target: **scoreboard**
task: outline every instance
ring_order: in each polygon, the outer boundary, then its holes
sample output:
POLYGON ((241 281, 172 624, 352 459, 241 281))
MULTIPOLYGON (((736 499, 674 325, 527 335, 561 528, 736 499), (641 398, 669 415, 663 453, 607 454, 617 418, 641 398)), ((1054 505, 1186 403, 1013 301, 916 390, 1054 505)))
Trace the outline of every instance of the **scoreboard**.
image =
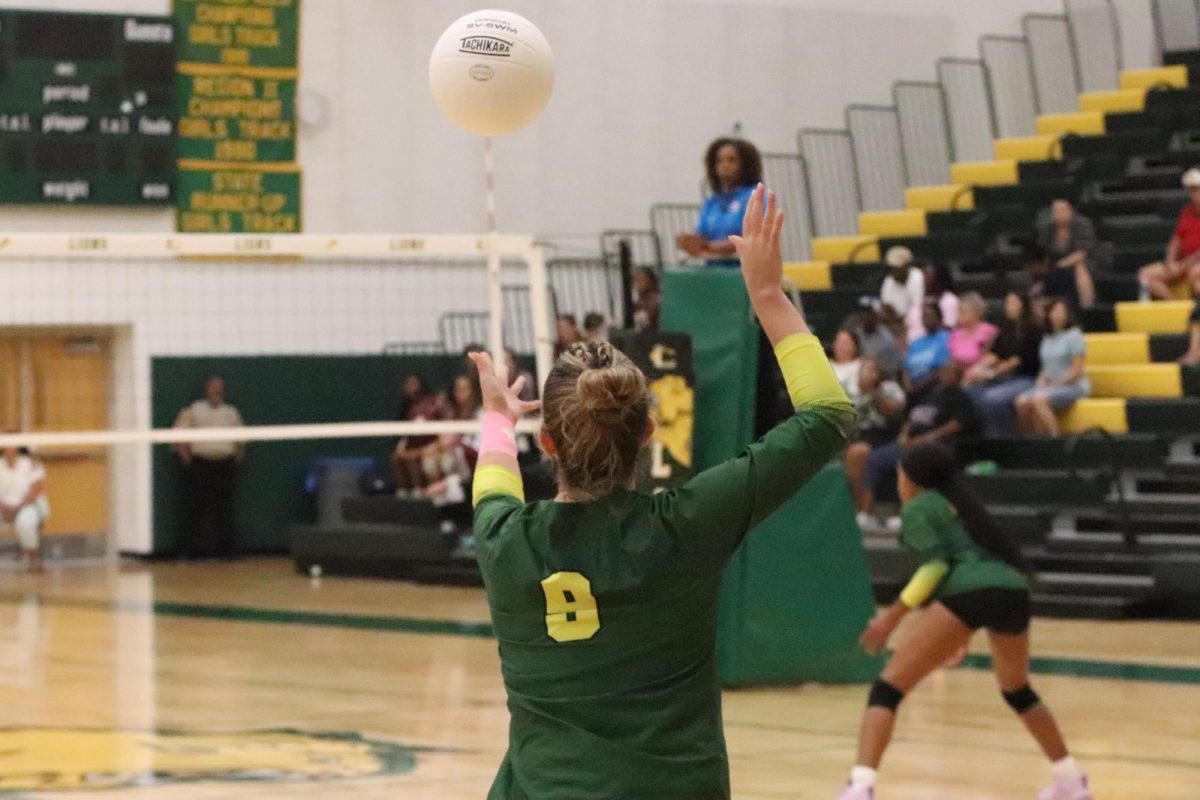
POLYGON ((0 203, 144 204, 171 205, 175 200, 176 56, 172 19, 165 17, 0 10, 0 203))

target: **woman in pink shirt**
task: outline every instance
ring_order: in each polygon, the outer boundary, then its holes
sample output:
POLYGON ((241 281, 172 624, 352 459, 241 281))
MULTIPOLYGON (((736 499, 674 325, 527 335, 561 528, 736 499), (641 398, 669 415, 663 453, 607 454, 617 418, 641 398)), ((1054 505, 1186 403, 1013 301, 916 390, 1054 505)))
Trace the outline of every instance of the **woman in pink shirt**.
POLYGON ((980 361, 991 345, 998 332, 998 327, 985 321, 986 304, 981 295, 976 292, 969 292, 960 297, 957 324, 951 332, 948 346, 952 358, 967 370, 980 361))

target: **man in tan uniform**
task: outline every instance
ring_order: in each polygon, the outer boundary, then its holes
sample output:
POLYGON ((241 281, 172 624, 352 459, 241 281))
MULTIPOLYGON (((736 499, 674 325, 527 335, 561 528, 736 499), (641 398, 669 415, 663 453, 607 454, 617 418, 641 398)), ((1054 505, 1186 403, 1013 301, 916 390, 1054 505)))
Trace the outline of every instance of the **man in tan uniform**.
MULTIPOLYGON (((181 556, 233 558, 235 535, 233 506, 238 465, 243 457, 245 443, 230 441, 206 441, 178 444, 176 451, 185 469, 186 494, 185 501, 184 539, 179 549, 181 556)), ((244 424, 240 414, 235 407, 225 402, 225 383, 220 376, 211 376, 206 380, 204 397, 181 410, 175 422, 175 428, 220 428, 239 427, 244 424)))

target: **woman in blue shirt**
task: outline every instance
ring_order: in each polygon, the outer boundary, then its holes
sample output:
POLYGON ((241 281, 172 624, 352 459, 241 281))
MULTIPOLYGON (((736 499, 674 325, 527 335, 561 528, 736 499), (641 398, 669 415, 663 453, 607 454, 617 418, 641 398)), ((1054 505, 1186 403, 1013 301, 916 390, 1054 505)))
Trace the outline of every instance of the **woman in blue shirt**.
POLYGON ((943 326, 943 316, 940 308, 936 303, 930 302, 923 307, 922 321, 927 334, 909 343, 905 361, 906 388, 910 394, 920 394, 934 383, 938 368, 950 360, 949 344, 950 334, 943 326))
POLYGON ((711 265, 737 267, 738 263, 733 246, 728 237, 742 234, 742 221, 748 199, 762 178, 761 158, 756 146, 744 140, 724 137, 713 142, 705 154, 705 165, 711 194, 707 197, 702 207, 697 228, 694 233, 680 233, 676 245, 690 256, 707 259, 711 265))

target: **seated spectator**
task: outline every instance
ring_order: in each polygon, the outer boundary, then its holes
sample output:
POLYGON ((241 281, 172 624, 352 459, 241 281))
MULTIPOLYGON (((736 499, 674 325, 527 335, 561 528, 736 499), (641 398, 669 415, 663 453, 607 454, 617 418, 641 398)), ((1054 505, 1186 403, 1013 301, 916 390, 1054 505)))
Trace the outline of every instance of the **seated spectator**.
MULTIPOLYGON (((513 386, 518 378, 524 378, 525 382, 519 396, 520 400, 529 401, 536 400, 539 393, 537 378, 530 372, 521 368, 518 363, 516 352, 511 348, 505 347, 505 362, 508 369, 509 386, 513 386)), ((471 375, 477 375, 473 363, 471 375)))
POLYGON ((563 313, 556 317, 556 338, 554 350, 555 357, 559 356, 572 344, 583 341, 583 336, 579 329, 577 320, 573 314, 563 313))
MULTIPOLYGON (((980 431, 979 419, 973 404, 961 387, 963 368, 953 361, 947 361, 936 372, 936 383, 920 397, 909 396, 907 416, 897 440, 868 448, 864 454, 860 442, 850 446, 857 449, 853 456, 847 452, 847 473, 853 487, 857 483, 855 491, 860 527, 872 527, 875 519, 871 516, 876 490, 882 480, 894 481, 897 466, 905 448, 921 443, 938 443, 952 451, 961 460, 968 445, 977 439, 980 431)), ((897 529, 899 520, 894 518, 888 521, 888 528, 897 529)))
POLYGON ((921 323, 923 306, 925 297, 925 280, 923 272, 913 266, 913 254, 908 248, 901 246, 893 246, 886 252, 884 261, 889 271, 880 289, 880 301, 885 309, 903 321, 910 342, 925 334, 921 323))
POLYGON ((937 370, 950 359, 949 343, 950 333, 943 328, 941 312, 935 303, 927 303, 924 308, 922 320, 926 334, 910 342, 905 358, 905 387, 910 396, 921 393, 935 382, 937 370))
POLYGON ((1005 303, 1005 319, 990 349, 966 374, 965 387, 983 417, 985 435, 990 436, 1012 435, 1015 431, 1014 402, 1016 397, 1034 388, 1040 369, 1039 351, 1042 338, 1042 325, 1033 312, 1031 302, 1016 293, 1008 293, 1005 303))
POLYGON ((27 450, 10 447, 4 449, 0 462, 0 524, 14 528, 24 559, 27 572, 38 573, 43 572, 40 545, 41 529, 50 512, 45 492, 46 471, 41 462, 29 454, 27 450))
POLYGON ((584 323, 584 328, 585 340, 590 343, 607 341, 609 327, 608 323, 603 314, 596 312, 590 312, 585 316, 584 323))
POLYGON ((936 302, 942 313, 943 323, 947 328, 954 328, 958 323, 958 317, 960 301, 957 292, 956 284, 948 266, 943 262, 925 264, 923 270, 926 288, 925 295, 930 301, 936 302))
POLYGON ((1090 393, 1090 383, 1086 373, 1086 342, 1068 303, 1060 299, 1051 302, 1047 309, 1047 329, 1039 348, 1041 370, 1034 388, 1019 395, 1015 402, 1018 432, 1037 433, 1053 436, 1059 435, 1060 430, 1056 413, 1065 411, 1090 393))
POLYGON ((856 399, 859 388, 859 376, 861 365, 859 340, 855 334, 847 330, 839 330, 835 337, 832 348, 833 357, 831 362, 840 383, 852 401, 856 399))
MULTIPOLYGON (((422 470, 427 485, 418 493, 439 504, 461 503, 466 501, 469 487, 479 450, 479 434, 458 435, 454 434, 443 434, 423 450, 422 470)), ((462 421, 482 419, 483 413, 481 398, 477 378, 467 375, 460 375, 453 383, 450 419, 462 421)))
POLYGON ((880 301, 864 298, 864 308, 846 328, 855 335, 859 342, 862 357, 876 360, 885 378, 893 378, 898 377, 901 365, 900 350, 895 337, 889 328, 884 324, 878 307, 880 301))
POLYGON ((1190 332, 1189 347, 1185 355, 1180 358, 1180 363, 1185 366, 1195 366, 1200 365, 1200 299, 1198 299, 1190 316, 1189 321, 1190 332))
POLYGON ((1070 198, 1060 197, 1052 201, 1049 218, 1038 225, 1036 242, 1045 255, 1048 271, 1046 278, 1046 297, 1073 296, 1079 308, 1089 309, 1095 304, 1095 290, 1089 263, 1097 242, 1095 228, 1090 219, 1076 212, 1070 198), (1048 291, 1052 288, 1059 290, 1072 282, 1075 290, 1068 295, 1048 291))
POLYGON ((694 233, 682 233, 677 236, 676 243, 679 249, 694 257, 706 259, 711 266, 737 267, 739 263, 729 237, 741 234, 745 208, 751 194, 762 179, 761 158, 756 146, 744 140, 726 137, 717 139, 709 147, 705 156, 705 165, 710 194, 702 206, 697 228, 694 233))
POLYGON ((948 344, 950 356, 968 371, 978 363, 988 351, 999 331, 997 327, 984 319, 987 307, 983 298, 978 292, 967 292, 961 299, 958 310, 958 323, 950 333, 948 344))
MULTIPOLYGON (((845 463, 857 509, 869 508, 873 501, 873 494, 868 498, 863 496, 863 476, 871 450, 895 441, 899 434, 905 411, 905 395, 901 387, 895 381, 885 378, 879 364, 875 359, 863 358, 859 372, 855 403, 857 415, 856 435, 845 453, 845 463)), ((870 523, 868 514, 861 522, 870 523)))
POLYGON ((1184 173, 1181 181, 1187 192, 1188 201, 1181 211, 1175 231, 1168 244, 1164 260, 1141 268, 1138 273, 1142 299, 1168 300, 1177 299, 1181 296, 1200 296, 1200 168, 1193 167, 1184 173))
MULTIPOLYGON (((393 475, 398 489, 411 491, 425 486, 422 462, 426 448, 436 443, 438 437, 430 435, 402 437, 397 443, 393 456, 393 475)), ((429 391, 421 377, 412 374, 404 380, 398 417, 403 420, 415 422, 424 421, 438 421, 446 419, 448 411, 444 398, 440 395, 429 391)))
POLYGON ((657 274, 649 268, 641 268, 634 274, 633 287, 635 295, 634 308, 634 326, 636 331, 657 330, 659 325, 662 297, 657 274))

